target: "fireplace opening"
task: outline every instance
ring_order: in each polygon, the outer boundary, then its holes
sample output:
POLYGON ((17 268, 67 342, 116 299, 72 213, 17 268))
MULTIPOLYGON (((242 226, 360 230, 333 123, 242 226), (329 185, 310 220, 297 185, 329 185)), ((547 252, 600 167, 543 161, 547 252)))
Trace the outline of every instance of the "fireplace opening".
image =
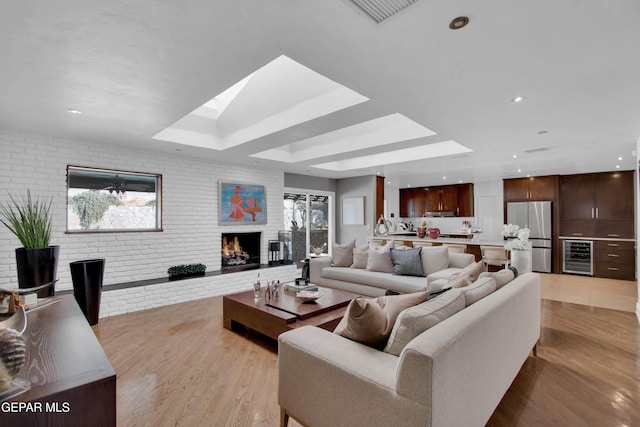
POLYGON ((260 267, 261 232, 250 232, 248 233, 222 233, 221 244, 221 269, 224 271, 240 271, 260 267))

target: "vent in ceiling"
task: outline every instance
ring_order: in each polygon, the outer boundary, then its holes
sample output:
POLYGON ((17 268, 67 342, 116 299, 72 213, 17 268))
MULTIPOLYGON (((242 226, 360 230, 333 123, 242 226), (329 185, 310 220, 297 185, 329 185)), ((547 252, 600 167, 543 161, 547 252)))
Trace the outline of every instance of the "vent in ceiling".
POLYGON ((543 147, 541 148, 536 148, 532 149, 524 150, 524 152, 529 154, 534 153, 545 151, 547 151, 550 149, 547 147, 543 147))
POLYGON ((380 23, 385 20, 403 10, 417 1, 418 0, 349 0, 354 4, 372 18, 376 23, 380 23))

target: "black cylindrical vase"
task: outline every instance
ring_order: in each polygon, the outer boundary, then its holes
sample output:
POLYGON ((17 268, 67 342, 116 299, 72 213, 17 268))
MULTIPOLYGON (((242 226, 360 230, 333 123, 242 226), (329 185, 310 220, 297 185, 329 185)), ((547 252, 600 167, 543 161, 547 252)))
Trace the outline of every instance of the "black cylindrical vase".
POLYGON ((102 286, 104 271, 105 259, 93 259, 91 260, 83 260, 70 263, 70 267, 74 291, 74 295, 77 302, 88 321, 90 325, 94 325, 98 323, 102 286))
MULTIPOLYGON (((18 284, 19 288, 30 288, 46 284, 56 280, 57 267, 59 256, 59 246, 50 246, 46 248, 29 249, 25 248, 18 248, 15 250, 18 279, 18 284)), ((39 297, 44 297, 53 296, 55 291, 54 284, 48 288, 41 290, 38 294, 39 297)))

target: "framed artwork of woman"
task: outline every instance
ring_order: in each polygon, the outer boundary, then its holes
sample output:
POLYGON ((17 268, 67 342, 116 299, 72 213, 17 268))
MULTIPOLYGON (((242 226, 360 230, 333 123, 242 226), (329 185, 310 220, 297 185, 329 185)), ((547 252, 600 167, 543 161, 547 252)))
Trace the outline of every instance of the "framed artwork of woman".
POLYGON ((226 225, 266 224, 266 200, 265 187, 261 185, 257 185, 225 182, 220 181, 219 186, 219 225, 226 225))

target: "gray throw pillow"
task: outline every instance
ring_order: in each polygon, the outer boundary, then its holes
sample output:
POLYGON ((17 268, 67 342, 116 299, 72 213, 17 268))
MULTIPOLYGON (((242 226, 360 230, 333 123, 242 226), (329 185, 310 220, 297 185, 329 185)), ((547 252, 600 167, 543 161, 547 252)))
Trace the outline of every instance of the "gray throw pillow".
POLYGON ((421 255, 422 247, 417 248, 405 249, 402 250, 391 248, 391 257, 393 265, 393 269, 392 274, 399 275, 420 276, 424 277, 424 272, 422 266, 422 260, 421 255))

